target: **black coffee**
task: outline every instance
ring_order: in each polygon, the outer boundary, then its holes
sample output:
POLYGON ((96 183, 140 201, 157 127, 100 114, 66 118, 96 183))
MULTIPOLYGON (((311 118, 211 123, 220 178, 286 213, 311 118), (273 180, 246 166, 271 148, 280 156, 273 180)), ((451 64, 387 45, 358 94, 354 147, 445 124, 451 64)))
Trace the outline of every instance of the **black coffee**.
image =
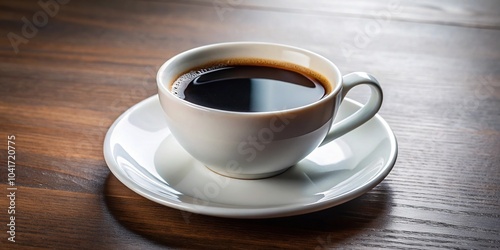
POLYGON ((239 65, 233 65, 231 66, 214 66, 187 73, 180 77, 173 85, 173 92, 179 97, 185 100, 199 105, 222 110, 244 112, 257 112, 274 111, 294 108, 306 105, 319 100, 326 94, 325 88, 319 80, 311 76, 291 70, 271 66, 239 65))

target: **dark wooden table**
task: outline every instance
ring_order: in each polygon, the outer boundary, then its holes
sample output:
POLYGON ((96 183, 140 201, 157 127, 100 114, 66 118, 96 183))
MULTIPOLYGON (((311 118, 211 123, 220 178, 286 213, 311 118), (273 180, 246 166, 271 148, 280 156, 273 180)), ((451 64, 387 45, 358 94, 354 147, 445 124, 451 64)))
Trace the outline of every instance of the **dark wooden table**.
MULTIPOLYGON (((458 248, 477 249, 500 248, 500 2, 495 0, 421 1, 393 0, 362 1, 319 0, 275 1, 225 0, 145 1, 49 0, 13 1, 1 0, 0 5, 0 224, 0 249, 35 248, 86 249, 223 248, 288 248, 311 249, 338 248, 458 248), (187 213, 154 203, 129 190, 111 174, 104 160, 102 149, 105 133, 114 120, 129 107, 156 93, 155 74, 160 65, 175 54, 194 47, 219 42, 244 40, 284 43, 312 50, 334 61, 343 72, 366 71, 378 77, 385 91, 385 99, 380 114, 391 126, 399 141, 399 156, 393 170, 385 180, 371 191, 347 203, 316 213, 284 218, 251 220, 219 218, 187 213), (11 216, 15 216, 15 236, 10 232, 11 216), (15 167, 8 160, 10 155, 15 155, 15 167)), ((349 96, 362 101, 367 95, 362 88, 349 96)))

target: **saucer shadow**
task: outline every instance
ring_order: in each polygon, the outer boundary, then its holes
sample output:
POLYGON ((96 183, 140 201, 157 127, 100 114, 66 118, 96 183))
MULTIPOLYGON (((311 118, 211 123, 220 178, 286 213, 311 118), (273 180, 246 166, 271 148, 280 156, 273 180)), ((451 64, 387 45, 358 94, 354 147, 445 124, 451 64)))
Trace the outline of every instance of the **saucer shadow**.
POLYGON ((109 174, 104 187, 105 202, 110 213, 117 222, 125 228, 149 240, 150 244, 178 248, 189 248, 218 249, 222 247, 241 248, 305 248, 321 249, 334 247, 340 244, 348 244, 364 234, 370 234, 370 228, 383 228, 389 221, 389 215, 392 202, 392 192, 388 182, 383 182, 365 194, 353 200, 325 210, 308 214, 288 217, 268 219, 231 219, 208 216, 181 211, 158 204, 140 196, 123 185, 113 174, 109 174))

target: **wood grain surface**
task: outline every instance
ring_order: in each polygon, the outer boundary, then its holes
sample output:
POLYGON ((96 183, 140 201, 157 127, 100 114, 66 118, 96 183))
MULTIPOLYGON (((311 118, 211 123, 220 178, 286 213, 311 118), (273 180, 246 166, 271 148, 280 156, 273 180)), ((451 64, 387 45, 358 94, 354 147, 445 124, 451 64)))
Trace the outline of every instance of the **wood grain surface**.
MULTIPOLYGON (((421 1, 393 0, 328 1, 200 0, 171 1, 163 0, 125 1, 41 0, 12 1, 0 0, 0 146, 0 249, 148 249, 181 248, 187 249, 258 248, 327 249, 331 248, 478 249, 500 249, 500 2, 495 0, 421 1), (381 184, 357 199, 320 212, 284 218, 255 220, 224 219, 182 212, 147 200, 127 188, 111 174, 104 160, 102 149, 105 134, 114 120, 129 107, 156 93, 155 74, 160 65, 175 54, 197 46, 226 41, 254 41, 275 42, 298 46, 321 54, 335 62, 343 72, 366 71, 376 76, 383 86, 385 97, 380 113, 395 132, 399 143, 399 156, 393 170, 381 184), (8 138, 15 135, 15 199, 15 243, 9 240, 9 199, 8 138)), ((352 99, 365 100, 367 93, 362 89, 349 94, 352 99)))

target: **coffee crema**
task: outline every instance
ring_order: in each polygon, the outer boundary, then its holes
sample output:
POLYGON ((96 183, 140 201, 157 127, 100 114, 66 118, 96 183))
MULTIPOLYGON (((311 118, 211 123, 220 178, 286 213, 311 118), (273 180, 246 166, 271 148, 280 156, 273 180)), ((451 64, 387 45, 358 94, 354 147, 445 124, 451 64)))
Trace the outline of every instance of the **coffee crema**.
POLYGON ((285 110, 304 106, 320 100, 330 92, 330 88, 324 77, 306 68, 297 65, 267 60, 228 60, 223 62, 213 63, 203 67, 199 67, 181 75, 172 85, 172 93, 178 97, 187 101, 198 105, 221 110, 241 112, 263 112, 285 110))

